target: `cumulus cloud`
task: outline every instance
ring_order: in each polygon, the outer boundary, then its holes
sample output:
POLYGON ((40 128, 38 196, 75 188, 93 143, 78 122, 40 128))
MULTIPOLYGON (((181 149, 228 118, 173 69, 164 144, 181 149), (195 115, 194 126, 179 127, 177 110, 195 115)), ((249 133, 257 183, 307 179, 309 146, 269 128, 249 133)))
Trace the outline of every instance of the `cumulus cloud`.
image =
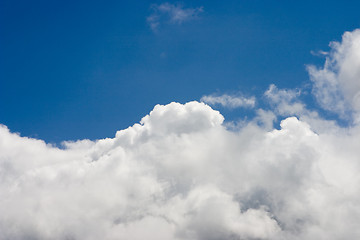
POLYGON ((239 96, 233 96, 225 94, 220 96, 211 95, 203 96, 200 101, 206 103, 210 105, 220 105, 224 107, 231 108, 241 108, 239 107, 253 108, 255 105, 255 97, 245 98, 247 97, 239 96))
POLYGON ((185 8, 179 4, 171 4, 166 2, 159 5, 155 4, 151 7, 152 11, 151 15, 147 17, 147 22, 153 31, 157 31, 161 23, 172 24, 180 24, 197 18, 202 11, 203 13, 203 7, 191 8, 185 8))
MULTIPOLYGON (((0 239, 8 240, 43 239, 95 239, 113 240, 118 239, 194 240, 231 239, 295 240, 336 239, 358 239, 360 235, 358 224, 360 220, 360 146, 360 125, 356 124, 343 128, 311 111, 298 98, 301 91, 288 89, 278 89, 274 84, 263 94, 270 105, 270 109, 256 109, 257 116, 235 131, 226 129, 222 114, 202 102, 176 103, 158 105, 137 124, 116 133, 115 137, 95 141, 85 140, 63 143, 63 150, 48 144, 41 140, 24 137, 12 132, 4 125, 0 125, 0 239), (282 119, 278 130, 272 126, 275 117, 282 119)), ((316 91, 321 91, 321 84, 316 91)))
POLYGON ((330 42, 330 51, 326 57, 326 61, 323 67, 318 68, 312 65, 308 66, 308 71, 314 84, 313 93, 322 107, 338 114, 343 118, 349 118, 353 114, 357 115, 360 111, 360 30, 358 29, 351 32, 344 32, 341 42, 330 42))
POLYGON ((58 149, 39 140, 23 137, 11 132, 3 125, 0 129, 0 180, 0 239, 253 239, 317 239, 322 238, 355 239, 360 233, 353 225, 360 220, 359 214, 360 178, 357 173, 360 169, 358 158, 360 151, 356 139, 360 139, 360 128, 356 127, 336 134, 315 134, 309 124, 294 117, 283 119, 280 130, 267 130, 252 122, 237 132, 228 131, 222 124, 224 118, 219 112, 202 103, 192 102, 183 105, 178 103, 156 106, 153 111, 142 119, 141 123, 117 132, 115 137, 92 142, 88 140, 65 143, 65 149, 58 149))

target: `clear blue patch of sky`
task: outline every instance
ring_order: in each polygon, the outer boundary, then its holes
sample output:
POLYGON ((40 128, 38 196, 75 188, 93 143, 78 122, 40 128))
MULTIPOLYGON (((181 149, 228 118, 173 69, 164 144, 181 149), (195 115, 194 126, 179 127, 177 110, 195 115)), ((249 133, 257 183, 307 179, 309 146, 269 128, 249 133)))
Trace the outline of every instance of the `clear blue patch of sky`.
MULTIPOLYGON (((157 104, 166 104, 172 101, 185 102, 199 99, 204 95, 216 92, 224 93, 240 91, 248 95, 261 95, 272 82, 280 88, 300 87, 309 82, 305 64, 321 65, 325 59, 311 55, 309 51, 328 50, 329 41, 340 40, 344 31, 350 31, 360 26, 359 1, 235 1, 181 1, 184 8, 204 6, 199 18, 180 25, 161 23, 157 32, 152 32, 145 18, 151 14, 151 4, 162 4, 164 1, 36 1, 3 0, 0 4, 0 123, 7 125, 12 130, 26 136, 41 138, 49 142, 58 143, 63 140, 72 140, 86 138, 94 139, 114 136, 116 130, 123 129, 137 122, 157 104)), ((226 111, 226 117, 235 119, 240 111, 226 111)), ((178 2, 167 1, 173 5, 178 2)))

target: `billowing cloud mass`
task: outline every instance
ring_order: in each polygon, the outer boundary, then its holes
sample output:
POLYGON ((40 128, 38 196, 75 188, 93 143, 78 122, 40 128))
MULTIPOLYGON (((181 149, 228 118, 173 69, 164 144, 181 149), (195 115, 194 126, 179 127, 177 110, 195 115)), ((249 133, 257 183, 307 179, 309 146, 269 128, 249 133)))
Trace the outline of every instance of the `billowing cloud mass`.
MULTIPOLYGON (((264 95, 272 107, 268 109, 257 109, 255 118, 248 121, 240 130, 230 131, 223 125, 224 117, 205 103, 191 102, 185 104, 173 103, 157 106, 137 124, 116 133, 115 137, 95 141, 85 140, 64 143, 63 150, 48 144, 41 140, 24 137, 12 132, 3 124, 0 129, 0 239, 9 240, 40 239, 94 239, 173 240, 262 239, 277 240, 360 239, 360 125, 355 122, 345 128, 321 117, 298 99, 300 91, 279 89, 272 84, 264 95), (279 129, 272 127, 276 118, 282 119, 279 129)), ((343 113, 359 111, 357 103, 360 64, 359 31, 344 34, 343 41, 332 45, 333 50, 323 69, 311 68, 310 73, 314 83, 314 92, 320 103, 327 109, 343 113), (343 102, 341 106, 325 105, 337 102, 340 96, 343 102)))
POLYGON ((159 5, 156 4, 152 5, 152 14, 147 17, 147 22, 153 31, 157 31, 161 23, 172 24, 181 24, 184 22, 192 20, 198 17, 199 13, 203 12, 203 7, 193 8, 185 8, 179 4, 171 4, 166 2, 159 5))
POLYGON ((314 83, 314 87, 313 91, 316 98, 323 108, 339 114, 343 118, 351 118, 354 113, 356 115, 355 120, 359 121, 360 103, 360 28, 351 32, 345 32, 342 38, 342 42, 331 42, 330 44, 331 50, 322 69, 311 65, 308 68, 311 79, 314 83))
POLYGON ((200 101, 211 105, 220 105, 224 107, 231 108, 241 108, 239 107, 251 108, 255 106, 255 97, 245 98, 247 97, 241 96, 233 96, 225 94, 220 96, 210 95, 203 96, 200 101))

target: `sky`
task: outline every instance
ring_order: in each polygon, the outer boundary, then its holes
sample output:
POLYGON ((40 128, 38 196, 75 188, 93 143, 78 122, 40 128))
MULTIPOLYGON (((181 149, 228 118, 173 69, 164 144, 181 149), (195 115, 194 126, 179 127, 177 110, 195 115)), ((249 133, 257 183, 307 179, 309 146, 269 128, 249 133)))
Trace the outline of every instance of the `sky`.
MULTIPOLYGON (((184 103, 194 100, 200 100, 202 96, 214 94, 230 94, 261 95, 272 82, 282 88, 304 87, 309 81, 306 64, 322 65, 324 57, 315 56, 310 52, 329 51, 329 41, 340 40, 344 31, 351 31, 359 26, 357 1, 342 5, 337 1, 328 1, 325 5, 320 1, 303 1, 297 4, 287 1, 227 1, 223 4, 216 1, 190 1, 178 2, 142 1, 1 1, 0 13, 0 122, 24 136, 40 138, 56 145, 65 140, 106 138, 114 136, 114 132, 132 125, 137 122, 157 104, 167 104, 174 101, 184 103), (172 20, 171 13, 158 11, 157 7, 165 3, 181 9, 191 9, 195 11, 181 20, 172 20), (154 23, 149 20, 151 16, 159 18, 154 23), (150 27, 155 23, 159 25, 155 28, 150 27)), ((252 113, 228 111, 227 120, 241 118, 252 113)))
POLYGON ((358 12, 360 2, 304 1, 298 4, 288 1, 182 1, 83 1, 1 1, 0 9, 0 240, 48 239, 59 240, 93 239, 174 240, 275 240, 360 239, 360 234, 360 20, 358 12))

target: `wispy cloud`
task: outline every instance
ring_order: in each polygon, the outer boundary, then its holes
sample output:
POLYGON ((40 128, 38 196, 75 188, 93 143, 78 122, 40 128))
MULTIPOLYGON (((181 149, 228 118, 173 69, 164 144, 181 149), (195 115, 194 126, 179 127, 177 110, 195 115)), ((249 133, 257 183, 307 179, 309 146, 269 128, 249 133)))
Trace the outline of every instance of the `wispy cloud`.
POLYGON ((342 42, 330 42, 330 52, 327 54, 326 61, 323 67, 318 68, 312 65, 308 66, 308 71, 313 82, 313 92, 318 102, 325 109, 337 113, 340 117, 345 118, 352 114, 357 115, 357 119, 359 122, 360 102, 360 28, 351 32, 345 32, 342 38, 342 42))
POLYGON ((274 110, 279 114, 283 116, 291 116, 289 115, 298 116, 305 111, 305 105, 301 102, 298 99, 301 94, 301 90, 291 89, 278 89, 275 84, 271 84, 268 89, 264 94, 268 102, 269 103, 275 107, 274 110))
POLYGON ((181 24, 184 22, 192 20, 198 17, 199 13, 203 12, 203 7, 191 8, 185 8, 179 4, 171 4, 167 2, 159 5, 155 4, 151 7, 152 11, 151 15, 147 17, 147 22, 153 31, 157 31, 161 23, 172 24, 181 24))
POLYGON ((322 50, 315 51, 311 50, 310 53, 314 56, 323 57, 321 56, 326 56, 330 53, 322 50))
POLYGON ((233 109, 242 107, 251 108, 255 106, 255 97, 245 98, 247 97, 239 96, 233 96, 225 94, 220 96, 211 95, 203 96, 200 101, 206 103, 210 105, 221 105, 221 106, 233 109))

